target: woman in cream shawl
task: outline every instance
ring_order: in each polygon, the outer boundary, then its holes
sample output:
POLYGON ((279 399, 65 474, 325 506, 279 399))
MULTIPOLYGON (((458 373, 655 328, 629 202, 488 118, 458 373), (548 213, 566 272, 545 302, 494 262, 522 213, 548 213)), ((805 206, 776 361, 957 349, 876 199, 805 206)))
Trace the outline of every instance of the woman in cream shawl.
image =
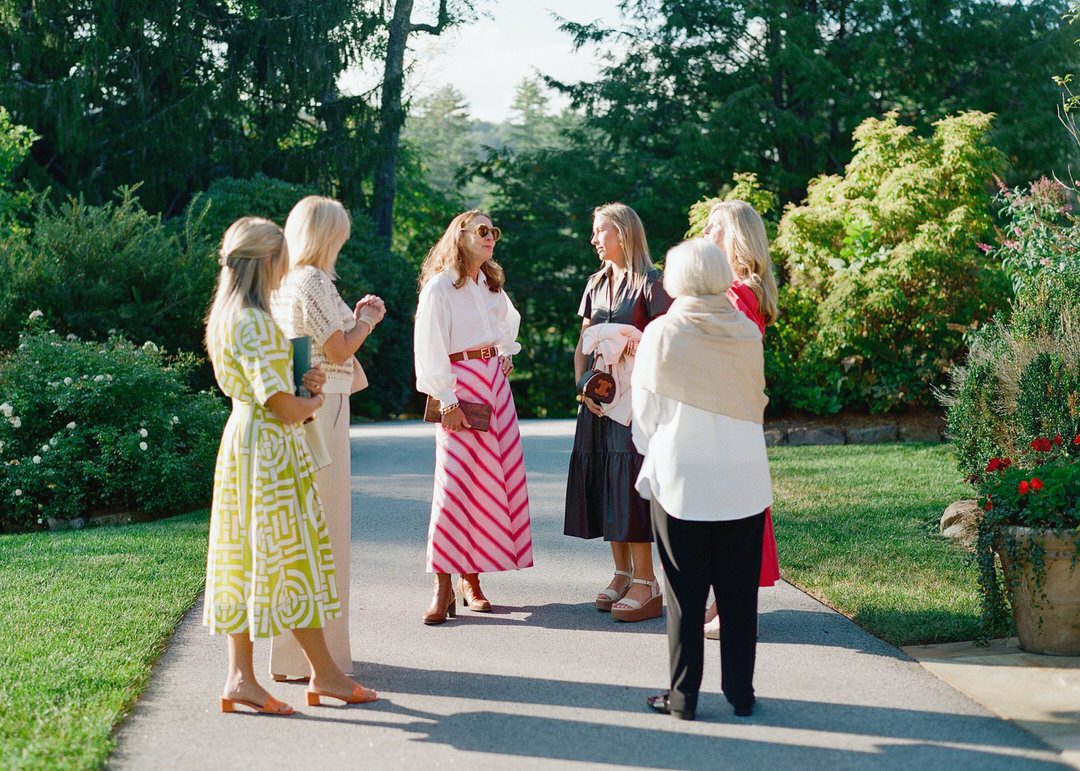
POLYGON ((669 691, 649 699, 652 709, 684 719, 694 718, 702 673, 704 644, 701 632, 709 586, 715 591, 719 613, 723 692, 739 716, 751 715, 754 702, 753 679, 757 623, 757 597, 765 509, 773 503, 762 421, 766 403, 762 339, 758 326, 733 307, 725 295, 734 277, 722 249, 700 238, 675 246, 667 255, 663 285, 675 299, 668 313, 654 321, 643 332, 632 377, 633 439, 645 459, 636 485, 639 493, 650 502, 654 531, 666 577, 671 684, 669 691))

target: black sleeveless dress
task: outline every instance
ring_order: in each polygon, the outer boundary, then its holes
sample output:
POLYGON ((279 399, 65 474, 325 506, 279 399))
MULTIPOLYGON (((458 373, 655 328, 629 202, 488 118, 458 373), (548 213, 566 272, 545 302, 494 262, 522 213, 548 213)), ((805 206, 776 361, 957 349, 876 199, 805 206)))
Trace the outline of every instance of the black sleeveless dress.
MULTIPOLYGON (((653 540, 649 504, 639 496, 634 486, 644 458, 634 448, 630 428, 608 418, 594 415, 582 404, 578 411, 574 443, 569 466, 563 534, 586 539, 601 537, 606 541, 631 542, 649 542, 653 540)), ((653 268, 647 273, 643 287, 633 289, 628 274, 613 286, 608 271, 596 274, 589 280, 578 311, 579 316, 590 320, 591 324, 608 323, 630 324, 641 330, 653 319, 667 311, 673 301, 663 289, 661 272, 653 268)))

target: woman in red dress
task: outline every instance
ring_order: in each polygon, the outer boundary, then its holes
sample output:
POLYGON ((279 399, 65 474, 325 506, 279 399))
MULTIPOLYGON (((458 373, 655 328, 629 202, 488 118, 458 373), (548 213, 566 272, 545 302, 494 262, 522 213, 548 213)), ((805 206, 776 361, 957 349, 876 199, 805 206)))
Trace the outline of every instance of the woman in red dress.
MULTIPOLYGON (((777 289, 770 257, 768 240, 762 218, 751 205, 741 200, 730 200, 713 205, 702 235, 718 245, 726 254, 736 279, 726 294, 733 305, 758 325, 763 334, 767 326, 775 321, 778 315, 777 289)), ((766 509, 759 587, 772 587, 780 577, 777 549, 770 509, 766 509)), ((715 640, 719 635, 719 621, 714 604, 708 609, 705 636, 715 640)))

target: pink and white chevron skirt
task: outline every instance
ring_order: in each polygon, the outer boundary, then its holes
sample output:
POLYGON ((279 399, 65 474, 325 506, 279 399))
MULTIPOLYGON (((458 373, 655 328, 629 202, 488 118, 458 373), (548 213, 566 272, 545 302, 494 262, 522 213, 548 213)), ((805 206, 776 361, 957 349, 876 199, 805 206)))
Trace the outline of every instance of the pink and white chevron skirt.
POLYGON ((490 404, 493 408, 489 432, 465 429, 450 434, 439 425, 436 430, 436 465, 427 554, 427 572, 446 573, 482 573, 527 568, 533 565, 529 509, 524 462, 515 406, 507 377, 502 373, 498 358, 486 360, 469 360, 451 363, 457 379, 456 393, 461 400, 490 404))

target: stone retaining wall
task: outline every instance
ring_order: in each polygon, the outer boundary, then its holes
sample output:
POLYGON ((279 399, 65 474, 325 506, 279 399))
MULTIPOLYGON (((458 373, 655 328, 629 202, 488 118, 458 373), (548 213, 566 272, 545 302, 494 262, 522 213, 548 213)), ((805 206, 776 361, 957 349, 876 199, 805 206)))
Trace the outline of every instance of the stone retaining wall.
POLYGON ((944 440, 942 432, 933 422, 882 421, 854 426, 806 425, 773 425, 766 421, 765 434, 767 446, 841 445, 846 444, 873 444, 891 442, 940 442, 944 440))

